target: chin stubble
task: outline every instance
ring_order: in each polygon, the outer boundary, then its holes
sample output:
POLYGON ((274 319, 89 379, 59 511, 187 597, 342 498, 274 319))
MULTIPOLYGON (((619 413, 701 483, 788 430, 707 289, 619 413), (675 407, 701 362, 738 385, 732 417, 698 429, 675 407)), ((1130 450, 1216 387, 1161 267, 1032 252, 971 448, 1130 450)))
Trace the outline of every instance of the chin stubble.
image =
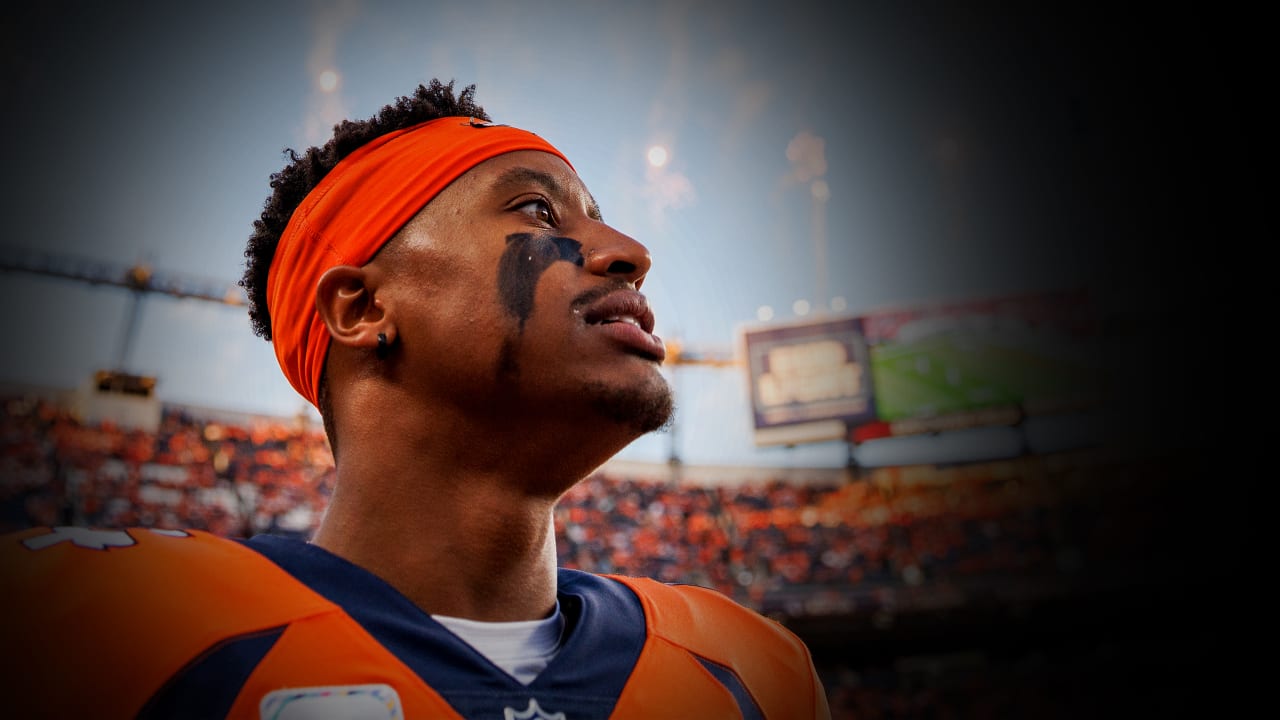
POLYGON ((674 415, 674 398, 670 387, 659 377, 653 382, 642 386, 620 387, 591 382, 586 388, 587 397, 591 398, 592 406, 601 417, 615 423, 628 425, 640 435, 668 428, 674 415))

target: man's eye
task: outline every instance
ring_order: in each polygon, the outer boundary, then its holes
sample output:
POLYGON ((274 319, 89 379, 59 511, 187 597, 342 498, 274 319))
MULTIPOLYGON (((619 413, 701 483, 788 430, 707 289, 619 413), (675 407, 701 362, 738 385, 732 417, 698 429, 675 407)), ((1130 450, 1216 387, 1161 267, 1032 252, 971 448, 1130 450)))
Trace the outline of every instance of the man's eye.
POLYGON ((544 223, 550 224, 554 224, 554 216, 548 203, 544 200, 540 199, 536 199, 522 204, 515 208, 518 211, 526 214, 544 223))

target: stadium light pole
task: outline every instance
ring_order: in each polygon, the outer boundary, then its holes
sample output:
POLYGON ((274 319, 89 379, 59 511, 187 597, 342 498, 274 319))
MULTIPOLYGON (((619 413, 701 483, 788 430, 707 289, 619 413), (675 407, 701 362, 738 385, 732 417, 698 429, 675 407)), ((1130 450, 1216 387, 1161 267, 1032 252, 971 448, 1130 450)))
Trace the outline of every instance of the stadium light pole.
POLYGON ((815 265, 815 312, 820 315, 826 312, 829 301, 829 284, 827 250, 826 206, 830 196, 829 185, 819 177, 810 184, 810 192, 812 199, 812 208, 811 229, 814 247, 815 265))
MULTIPOLYGON (((696 365, 715 368, 731 368, 740 367, 745 363, 736 356, 732 350, 692 349, 685 347, 681 341, 673 338, 665 340, 666 356, 663 366, 669 369, 673 393, 679 398, 681 367, 696 365)), ((678 403, 675 412, 668 427, 667 462, 670 469, 672 482, 679 482, 683 461, 680 455, 679 415, 680 411, 678 403)))
POLYGON ((807 130, 801 130, 788 143, 785 154, 791 166, 785 182, 807 185, 809 191, 811 207, 811 235, 813 244, 815 280, 814 290, 815 296, 814 301, 818 314, 824 313, 829 300, 828 291, 826 220, 826 204, 830 195, 829 187, 824 178, 827 171, 824 139, 807 130))
POLYGON ((124 325, 124 329, 119 340, 114 370, 121 373, 129 372, 127 365, 132 347, 137 335, 143 297, 148 288, 152 274, 150 267, 144 264, 139 264, 129 268, 125 275, 125 283, 130 292, 130 298, 124 325))
POLYGON ((144 298, 152 293, 182 299, 191 299, 228 306, 245 306, 246 299, 242 288, 235 284, 214 279, 154 270, 147 261, 125 266, 113 261, 56 253, 0 243, 0 272, 17 272, 56 278, 98 286, 118 287, 129 291, 131 295, 115 350, 112 374, 118 377, 128 376, 127 367, 140 324, 144 298))

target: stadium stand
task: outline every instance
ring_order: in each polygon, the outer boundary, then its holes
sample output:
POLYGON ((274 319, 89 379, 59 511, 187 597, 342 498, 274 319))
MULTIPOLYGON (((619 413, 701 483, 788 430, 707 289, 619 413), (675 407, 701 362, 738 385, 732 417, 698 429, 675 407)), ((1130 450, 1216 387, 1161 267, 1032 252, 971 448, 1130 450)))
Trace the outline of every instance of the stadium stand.
MULTIPOLYGON (((1199 654, 1216 630, 1185 620, 1181 635, 1165 632, 1166 614, 1149 610, 1166 593, 1186 593, 1187 570, 1212 578, 1214 559, 1183 522, 1189 515, 1167 503, 1195 501, 1168 491, 1167 479, 1179 468, 1144 463, 1145 472, 1096 451, 964 465, 863 469, 838 482, 755 481, 699 485, 685 472, 679 481, 656 481, 602 469, 568 493, 555 512, 559 556, 564 566, 712 587, 792 628, 806 639, 825 678, 834 717, 1076 717, 1183 711, 1195 690, 1184 678, 1209 662, 1199 654)), ((271 532, 306 538, 315 529, 333 486, 333 463, 321 428, 302 421, 273 418, 217 419, 188 408, 167 405, 156 433, 82 421, 46 397, 15 395, 4 398, 0 437, 0 531, 40 525, 197 528, 236 538, 271 532)))

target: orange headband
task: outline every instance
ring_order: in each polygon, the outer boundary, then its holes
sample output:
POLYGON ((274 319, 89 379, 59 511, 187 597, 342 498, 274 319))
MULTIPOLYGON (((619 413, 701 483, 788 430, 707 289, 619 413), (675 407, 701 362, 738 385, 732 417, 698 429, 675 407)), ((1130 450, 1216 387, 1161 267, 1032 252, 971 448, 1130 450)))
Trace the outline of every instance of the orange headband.
POLYGON ((562 153, 533 133, 507 126, 484 123, 465 117, 445 117, 384 135, 364 145, 337 164, 306 197, 293 214, 279 242, 268 274, 267 297, 276 357, 293 388, 318 407, 318 389, 331 336, 315 307, 316 285, 325 271, 339 265, 362 266, 440 191, 477 164, 504 153, 520 150, 537 150, 551 153, 569 163, 562 153))

